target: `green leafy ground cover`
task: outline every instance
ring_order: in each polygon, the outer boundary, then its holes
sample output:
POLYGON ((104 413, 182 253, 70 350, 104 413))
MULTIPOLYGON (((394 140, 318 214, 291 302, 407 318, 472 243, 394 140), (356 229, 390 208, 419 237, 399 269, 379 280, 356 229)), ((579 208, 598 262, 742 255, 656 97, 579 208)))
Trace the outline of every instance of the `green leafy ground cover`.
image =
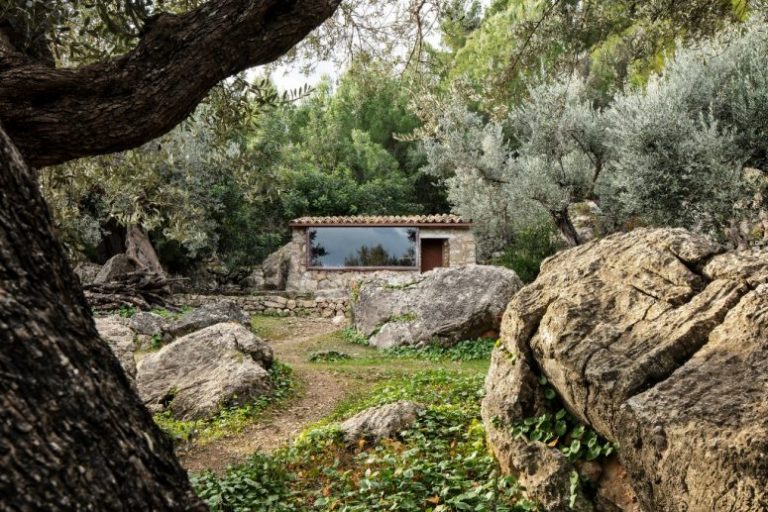
POLYGON ((508 511, 536 510, 534 504, 524 499, 514 478, 501 476, 485 442, 485 433, 479 417, 479 403, 483 381, 482 372, 457 373, 437 368, 383 381, 364 395, 353 397, 344 403, 328 418, 301 434, 294 445, 270 455, 256 454, 239 466, 231 468, 221 477, 209 472, 193 477, 193 482, 200 496, 216 511, 374 511, 435 511, 483 510, 508 511), (396 440, 387 441, 375 446, 359 445, 350 449, 345 446, 338 429, 339 421, 371 406, 393 402, 408 399, 427 405, 426 412, 396 440))

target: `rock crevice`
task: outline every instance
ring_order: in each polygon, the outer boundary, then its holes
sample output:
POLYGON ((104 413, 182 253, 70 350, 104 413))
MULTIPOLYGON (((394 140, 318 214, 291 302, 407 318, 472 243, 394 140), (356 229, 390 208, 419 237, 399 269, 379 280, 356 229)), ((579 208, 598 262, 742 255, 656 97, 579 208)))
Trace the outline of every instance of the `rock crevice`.
MULTIPOLYGON (((757 510, 738 503, 767 499, 768 473, 738 461, 730 451, 709 445, 733 444, 733 450, 746 450, 749 443, 768 444, 767 423, 756 414, 768 400, 768 350, 766 285, 768 281, 768 253, 727 252, 707 238, 676 229, 643 229, 613 236, 559 254, 544 263, 538 280, 520 291, 509 304, 501 328, 502 346, 528 356, 515 369, 495 353, 487 382, 483 411, 491 443, 504 468, 522 475, 526 470, 513 450, 520 450, 519 441, 510 439, 509 433, 490 424, 492 417, 522 420, 535 393, 524 384, 530 381, 528 373, 539 367, 571 413, 622 447, 621 457, 637 497, 634 506, 656 511, 715 510, 714 505, 725 503, 735 511, 757 510), (741 383, 738 376, 762 383, 762 387, 741 383), (727 418, 705 410, 728 409, 727 418), (749 365, 742 355, 746 350, 757 363, 749 365), (690 461, 692 452, 701 454, 702 462, 690 461), (737 485, 732 475, 741 473, 737 485)), ((547 510, 560 510, 553 500, 547 510)))

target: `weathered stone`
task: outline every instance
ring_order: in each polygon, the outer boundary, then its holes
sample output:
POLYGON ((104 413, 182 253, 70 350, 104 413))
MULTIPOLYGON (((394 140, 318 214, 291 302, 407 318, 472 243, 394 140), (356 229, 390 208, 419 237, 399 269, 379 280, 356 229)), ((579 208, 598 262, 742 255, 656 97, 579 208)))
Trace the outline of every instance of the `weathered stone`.
POLYGON ((343 433, 345 441, 351 445, 362 439, 370 443, 375 443, 382 439, 393 438, 412 424, 424 410, 423 406, 409 401, 402 401, 394 403, 366 409, 341 424, 340 429, 343 433))
POLYGON ((586 201, 569 205, 568 211, 571 221, 579 237, 580 242, 583 243, 593 240, 606 234, 605 218, 603 213, 597 204, 592 201, 586 201))
POLYGON ((138 265, 125 254, 118 254, 109 259, 103 266, 92 282, 96 284, 102 284, 114 281, 127 274, 138 270, 138 265))
POLYGON ((134 340, 135 334, 127 325, 126 319, 116 315, 111 315, 106 317, 97 317, 94 319, 97 330, 102 339, 108 344, 119 361, 125 372, 133 380, 136 375, 136 364, 134 356, 134 340))
POLYGON ((291 258, 291 244, 287 244, 282 247, 267 257, 262 264, 264 289, 285 290, 291 258))
POLYGON ((139 395, 150 410, 154 412, 169 409, 174 417, 187 420, 210 417, 224 406, 249 402, 272 391, 272 384, 268 368, 272 365, 273 358, 272 349, 242 325, 235 323, 220 323, 185 336, 164 347, 160 351, 148 355, 139 363, 136 379, 139 395))
POLYGON ((148 336, 161 335, 165 332, 168 322, 166 319, 156 314, 148 312, 138 312, 129 319, 129 327, 137 334, 148 336))
POLYGON ((244 283, 246 287, 254 289, 260 290, 265 288, 265 282, 264 273, 263 269, 259 267, 253 270, 246 279, 244 283))
POLYGON ((768 252, 721 254, 723 249, 708 239, 682 230, 640 229, 624 235, 616 235, 563 252, 544 262, 538 279, 515 295, 504 316, 501 339, 487 383, 483 411, 491 443, 507 471, 525 470, 502 459, 516 457, 510 450, 510 434, 492 425, 492 417, 514 421, 527 406, 518 381, 524 381, 519 369, 502 371, 497 363, 505 352, 519 354, 518 362, 541 369, 572 414, 621 447, 621 457, 641 507, 648 511, 760 510, 768 501, 768 370, 768 285, 768 252))
POLYGON ((74 271, 80 280, 81 284, 85 285, 93 283, 101 270, 102 266, 97 264, 81 261, 75 266, 74 271))
POLYGON ((223 300, 218 302, 204 305, 184 315, 180 318, 169 325, 167 331, 174 337, 182 336, 215 324, 227 322, 235 322, 244 325, 249 325, 249 319, 237 305, 232 300, 223 300))
POLYGON ((424 274, 409 284, 394 286, 388 283, 368 283, 362 285, 352 305, 352 313, 355 328, 369 338, 372 345, 385 348, 403 345, 423 345, 433 343, 450 344, 463 340, 476 338, 489 331, 497 330, 505 307, 514 294, 520 289, 522 283, 514 272, 505 268, 489 266, 469 266, 458 268, 440 268, 424 274))

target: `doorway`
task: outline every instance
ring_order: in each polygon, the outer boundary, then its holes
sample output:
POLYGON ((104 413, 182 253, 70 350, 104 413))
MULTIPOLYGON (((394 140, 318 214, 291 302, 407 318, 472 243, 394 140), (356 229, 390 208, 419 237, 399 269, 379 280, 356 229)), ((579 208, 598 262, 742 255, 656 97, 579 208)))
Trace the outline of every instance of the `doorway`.
POLYGON ((429 238, 427 239, 421 238, 421 272, 426 272, 433 269, 446 266, 446 263, 444 255, 447 244, 447 239, 435 239, 429 238))

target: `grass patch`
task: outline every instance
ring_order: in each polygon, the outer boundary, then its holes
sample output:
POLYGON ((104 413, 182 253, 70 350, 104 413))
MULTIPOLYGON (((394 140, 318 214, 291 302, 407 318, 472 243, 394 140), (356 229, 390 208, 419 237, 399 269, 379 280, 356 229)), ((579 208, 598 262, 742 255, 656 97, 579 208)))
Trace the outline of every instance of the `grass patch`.
POLYGON ((287 322, 285 317, 281 317, 270 315, 259 314, 251 317, 251 330, 259 337, 269 340, 277 340, 284 339, 290 336, 292 332, 291 327, 287 322))
POLYGON ((535 510, 535 505, 524 499, 514 477, 502 477, 494 460, 489 454, 479 413, 483 376, 481 372, 463 375, 444 370, 433 370, 397 378, 376 385, 371 392, 342 404, 327 421, 308 430, 299 437, 294 445, 270 455, 255 455, 242 465, 229 469, 221 478, 208 471, 192 478, 198 493, 214 511, 243 511, 260 510, 270 512, 319 511, 365 512, 369 511, 440 512, 469 510, 501 512, 535 510), (367 407, 394 402, 404 398, 424 404, 427 408, 417 421, 396 440, 385 441, 375 446, 345 447, 335 422, 346 418, 367 407))
POLYGON ((291 368, 279 362, 275 362, 270 370, 275 388, 271 395, 261 397, 245 405, 226 407, 213 417, 209 419, 199 420, 179 420, 172 417, 169 410, 154 415, 154 421, 178 443, 193 442, 202 445, 225 436, 241 432, 244 428, 262 416, 269 407, 280 404, 295 394, 297 385, 292 376, 291 368))

